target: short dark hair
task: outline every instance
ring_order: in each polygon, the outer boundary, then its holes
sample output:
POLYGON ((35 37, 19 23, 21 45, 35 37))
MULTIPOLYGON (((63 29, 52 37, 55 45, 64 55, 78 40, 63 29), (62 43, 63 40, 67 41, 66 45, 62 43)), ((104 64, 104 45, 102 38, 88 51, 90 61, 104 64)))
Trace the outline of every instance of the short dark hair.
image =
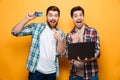
POLYGON ((71 10, 71 17, 72 17, 74 12, 77 11, 82 11, 84 17, 84 9, 80 6, 75 6, 77 7, 73 7, 71 10))
POLYGON ((60 16, 60 11, 58 7, 54 6, 51 6, 47 8, 46 15, 47 15, 50 10, 55 11, 57 11, 59 16, 60 16))

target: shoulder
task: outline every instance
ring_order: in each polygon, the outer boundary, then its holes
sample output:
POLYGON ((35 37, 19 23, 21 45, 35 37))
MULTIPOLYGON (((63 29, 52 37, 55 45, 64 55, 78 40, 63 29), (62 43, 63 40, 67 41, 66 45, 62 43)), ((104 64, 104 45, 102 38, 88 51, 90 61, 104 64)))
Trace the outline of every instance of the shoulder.
POLYGON ((90 26, 89 27, 86 23, 85 26, 85 30, 90 31, 97 32, 97 31, 94 27, 90 26))
POLYGON ((75 26, 73 29, 66 34, 66 36, 68 36, 72 33, 76 33, 75 28, 75 26))
POLYGON ((37 23, 37 27, 46 26, 46 23, 44 22, 40 22, 42 23, 37 23))
POLYGON ((39 23, 33 23, 30 25, 35 27, 32 27, 36 30, 38 30, 44 28, 45 28, 46 24, 43 22, 39 23))

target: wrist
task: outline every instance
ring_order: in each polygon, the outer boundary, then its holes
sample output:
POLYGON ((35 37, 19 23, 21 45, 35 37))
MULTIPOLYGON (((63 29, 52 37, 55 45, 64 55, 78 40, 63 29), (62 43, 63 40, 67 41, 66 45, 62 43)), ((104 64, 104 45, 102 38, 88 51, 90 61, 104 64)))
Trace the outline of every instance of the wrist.
POLYGON ((61 43, 63 42, 62 39, 58 39, 58 42, 61 43))
POLYGON ((24 21, 26 23, 31 20, 27 18, 24 18, 23 22, 24 21))
POLYGON ((78 43, 78 41, 72 41, 72 43, 78 43))
POLYGON ((26 17, 24 19, 25 21, 29 21, 30 19, 26 17))

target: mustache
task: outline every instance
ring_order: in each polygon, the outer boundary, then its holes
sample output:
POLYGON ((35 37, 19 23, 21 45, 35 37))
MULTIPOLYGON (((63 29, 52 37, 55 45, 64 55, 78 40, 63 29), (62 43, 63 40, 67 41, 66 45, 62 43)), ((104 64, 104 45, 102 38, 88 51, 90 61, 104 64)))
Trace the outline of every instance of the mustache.
POLYGON ((57 22, 55 21, 57 20, 54 19, 50 20, 50 22, 57 22))

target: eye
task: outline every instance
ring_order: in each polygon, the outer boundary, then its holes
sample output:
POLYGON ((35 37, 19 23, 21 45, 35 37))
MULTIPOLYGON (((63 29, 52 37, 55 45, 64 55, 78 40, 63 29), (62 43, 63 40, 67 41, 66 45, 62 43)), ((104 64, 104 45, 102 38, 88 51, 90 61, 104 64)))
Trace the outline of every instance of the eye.
POLYGON ((58 14, 56 14, 55 17, 58 17, 58 14))
POLYGON ((75 14, 76 15, 72 15, 75 17, 79 16, 75 14))
POLYGON ((83 16, 82 12, 79 16, 83 16))
POLYGON ((53 15, 49 13, 48 16, 50 17, 54 16, 53 15))

